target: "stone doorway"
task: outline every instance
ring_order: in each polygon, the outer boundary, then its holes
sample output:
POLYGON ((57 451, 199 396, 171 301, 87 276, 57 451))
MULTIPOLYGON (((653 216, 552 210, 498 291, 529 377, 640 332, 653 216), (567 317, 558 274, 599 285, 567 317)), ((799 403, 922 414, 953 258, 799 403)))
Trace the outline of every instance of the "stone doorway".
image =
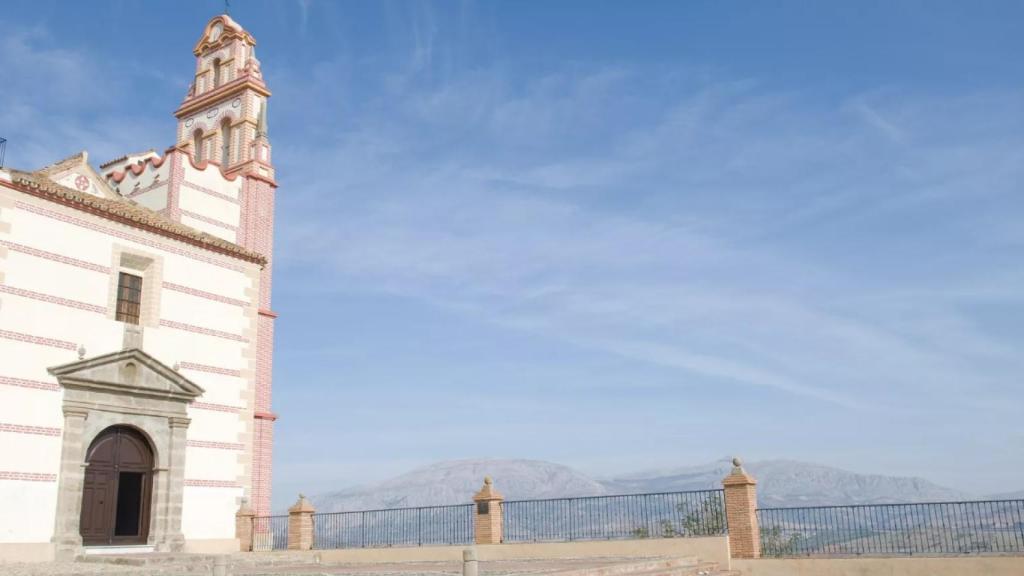
POLYGON ((135 429, 124 426, 113 426, 103 431, 92 443, 87 452, 80 523, 81 534, 84 545, 139 545, 147 543, 151 505, 153 460, 153 452, 147 439, 135 429))
POLYGON ((84 553, 83 545, 151 545, 159 552, 179 552, 185 547, 181 527, 188 404, 203 394, 203 390, 176 371, 139 349, 128 349, 55 367, 49 369, 64 390, 63 408, 64 418, 54 540, 56 559, 71 559, 84 553), (118 519, 118 503, 124 514, 118 519))

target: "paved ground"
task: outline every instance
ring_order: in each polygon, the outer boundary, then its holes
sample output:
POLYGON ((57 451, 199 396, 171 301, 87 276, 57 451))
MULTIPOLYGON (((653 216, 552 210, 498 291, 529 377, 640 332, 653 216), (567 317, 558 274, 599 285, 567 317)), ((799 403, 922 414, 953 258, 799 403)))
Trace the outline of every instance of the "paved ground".
MULTIPOLYGON (((284 575, 421 576, 461 575, 462 562, 420 562, 357 564, 312 564, 285 557, 266 563, 252 563, 253 555, 230 555, 228 573, 233 576, 254 575, 284 575)), ((174 561, 156 562, 141 566, 95 562, 63 562, 28 564, 0 564, 0 573, 4 576, 64 576, 97 575, 167 576, 212 574, 212 557, 196 557, 182 562, 174 561)), ((538 574, 599 567, 627 560, 605 558, 584 560, 574 559, 478 562, 479 572, 482 576, 501 576, 538 574)), ((139 559, 127 558, 128 563, 139 559)))

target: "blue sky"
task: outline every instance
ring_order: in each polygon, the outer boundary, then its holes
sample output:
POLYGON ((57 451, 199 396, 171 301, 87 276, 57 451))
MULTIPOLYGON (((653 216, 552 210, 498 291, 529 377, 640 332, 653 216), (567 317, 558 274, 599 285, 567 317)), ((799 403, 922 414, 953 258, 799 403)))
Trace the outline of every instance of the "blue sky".
MULTIPOLYGON (((435 460, 474 457, 524 457, 559 461, 596 475, 701 463, 727 455, 810 460, 865 472, 918 475, 976 493, 1006 490, 1005 478, 1024 474, 1024 256, 1024 84, 1020 3, 884 2, 265 2, 234 0, 231 14, 255 36, 272 97, 269 121, 279 179, 275 295, 278 322, 274 405, 278 414, 274 499, 380 479, 435 460)), ((8 2, 0 19, 0 136, 8 137, 8 165, 34 168, 86 147, 97 162, 130 151, 172 144, 175 109, 194 70, 191 47, 220 2, 33 2, 8 2)))

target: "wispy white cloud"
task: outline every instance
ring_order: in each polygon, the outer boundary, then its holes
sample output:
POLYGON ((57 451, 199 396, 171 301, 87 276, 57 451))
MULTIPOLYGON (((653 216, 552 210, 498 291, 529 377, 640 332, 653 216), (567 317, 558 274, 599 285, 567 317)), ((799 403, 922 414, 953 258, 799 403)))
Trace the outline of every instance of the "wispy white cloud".
MULTIPOLYGON (((299 226, 284 226, 282 261, 291 267, 328 266, 339 289, 379 290, 419 299, 544 337, 679 370, 681 381, 718 381, 730 386, 764 387, 856 410, 904 411, 923 393, 933 393, 937 404, 999 401, 1008 391, 997 384, 1013 369, 1024 368, 1007 347, 978 326, 929 282, 942 281, 942 292, 964 280, 937 259, 935 274, 888 280, 889 268, 904 258, 933 257, 926 252, 883 258, 872 268, 868 253, 886 249, 886 240, 853 228, 878 221, 877 210, 894 200, 928 193, 934 160, 961 143, 938 141, 912 149, 878 151, 873 136, 884 116, 876 110, 865 127, 866 104, 855 104, 856 120, 847 118, 844 102, 831 110, 804 111, 793 96, 764 94, 749 83, 698 86, 662 101, 631 88, 639 74, 619 67, 587 74, 565 73, 512 89, 502 78, 479 76, 389 100, 386 114, 364 117, 336 148, 308 152, 327 165, 344 166, 341 179, 300 176, 303 205, 317 205, 342 190, 350 205, 327 221, 305 217, 299 226), (660 107, 664 112, 596 143, 584 141, 627 110, 623 106, 660 107), (418 131, 441 126, 473 143, 466 153, 438 156, 423 146, 433 138, 418 131), (850 250, 834 233, 861 235, 865 272, 854 272, 859 263, 829 260, 850 250), (914 297, 880 307, 877 298, 897 288, 914 297), (892 172, 890 153, 897 157, 902 169, 892 172)), ((981 160, 981 151, 941 170, 967 179, 981 160)), ((883 135, 894 146, 904 146, 903 130, 887 122, 883 135)), ((905 243, 906 227, 886 230, 896 248, 905 243)), ((944 189, 962 199, 970 191, 949 186, 944 189)), ((960 116, 966 126, 971 120, 969 107, 960 116)), ((989 155, 1000 151, 980 141, 989 155)), ((988 192, 1006 196, 1009 188, 988 192)))
POLYGON ((55 47, 54 39, 48 29, 37 27, 10 30, 0 40, 0 69, 4 70, 3 85, 0 89, 0 124, 8 141, 7 163, 22 168, 37 168, 87 148, 99 162, 147 145, 156 146, 167 142, 168 136, 157 131, 167 127, 158 119, 136 114, 137 103, 130 101, 134 81, 178 82, 178 77, 161 73, 131 60, 107 62, 87 52, 55 47))

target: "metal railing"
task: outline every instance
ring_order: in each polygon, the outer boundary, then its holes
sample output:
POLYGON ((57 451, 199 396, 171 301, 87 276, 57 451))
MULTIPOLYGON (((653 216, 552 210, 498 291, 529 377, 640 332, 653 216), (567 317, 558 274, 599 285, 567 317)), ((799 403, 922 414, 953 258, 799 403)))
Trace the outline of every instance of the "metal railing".
POLYGON ((313 514, 314 548, 321 549, 470 544, 474 542, 474 506, 470 504, 461 505, 437 506, 313 514))
POLYGON ((502 503, 504 542, 600 540, 636 538, 652 538, 724 535, 726 531, 724 498, 722 490, 697 491, 514 501, 502 503))
POLYGON ((253 517, 253 528, 252 543, 253 551, 285 550, 288 546, 288 530, 289 516, 285 515, 278 516, 261 516, 253 517))
POLYGON ((1024 500, 983 501, 778 508, 757 509, 763 555, 771 557, 802 556, 888 555, 1018 553, 1024 552, 1024 500))

